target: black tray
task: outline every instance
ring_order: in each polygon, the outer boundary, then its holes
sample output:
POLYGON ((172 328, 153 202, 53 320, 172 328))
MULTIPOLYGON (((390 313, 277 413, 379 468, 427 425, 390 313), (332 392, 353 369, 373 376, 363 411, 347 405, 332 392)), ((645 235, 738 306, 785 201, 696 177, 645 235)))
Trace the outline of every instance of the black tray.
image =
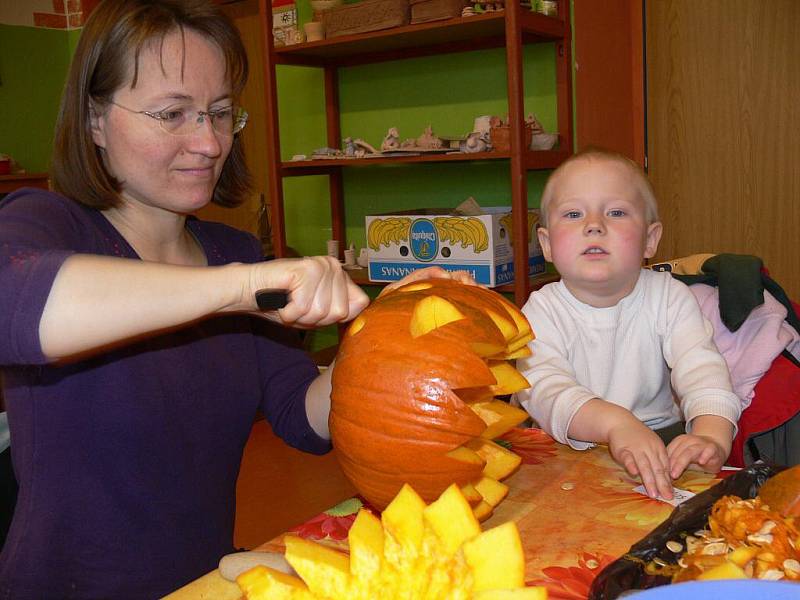
POLYGON ((675 565, 680 556, 665 548, 668 540, 682 541, 686 534, 691 535, 696 531, 707 527, 709 513, 714 503, 724 495, 734 495, 744 498, 754 498, 765 481, 786 467, 757 463, 730 476, 675 508, 670 517, 644 538, 632 546, 627 554, 606 567, 595 579, 590 590, 588 600, 612 600, 631 592, 669 584, 671 579, 667 576, 646 573, 645 565, 657 558, 670 565, 675 565))

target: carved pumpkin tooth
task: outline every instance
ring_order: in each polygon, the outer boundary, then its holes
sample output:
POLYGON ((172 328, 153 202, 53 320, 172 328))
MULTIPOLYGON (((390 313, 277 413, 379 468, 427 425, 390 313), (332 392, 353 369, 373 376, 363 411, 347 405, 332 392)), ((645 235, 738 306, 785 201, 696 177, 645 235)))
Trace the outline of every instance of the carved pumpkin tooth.
POLYGON ((362 315, 358 315, 352 322, 347 332, 348 335, 352 336, 358 333, 366 324, 366 320, 362 315))

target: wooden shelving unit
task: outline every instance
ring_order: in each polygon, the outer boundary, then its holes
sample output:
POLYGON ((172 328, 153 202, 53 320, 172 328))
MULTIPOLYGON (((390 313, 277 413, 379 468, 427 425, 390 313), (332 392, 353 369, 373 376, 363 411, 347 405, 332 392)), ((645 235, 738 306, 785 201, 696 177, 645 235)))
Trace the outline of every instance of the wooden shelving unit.
MULTIPOLYGON (((558 0, 558 17, 549 17, 523 9, 517 2, 507 0, 505 10, 468 17, 431 22, 277 48, 273 45, 271 3, 266 0, 258 0, 262 29, 265 33, 265 59, 263 63, 267 125, 267 163, 274 249, 277 257, 285 256, 286 250, 284 220, 283 179, 287 177, 328 174, 333 236, 346 246, 342 173, 343 168, 367 168, 381 165, 489 161, 507 161, 509 170, 512 212, 515 216, 512 234, 516 249, 527 249, 527 170, 555 168, 572 153, 571 35, 568 0, 558 0), (341 148, 339 113, 338 68, 349 66, 498 47, 505 47, 506 55, 508 113, 511 125, 510 151, 473 154, 446 154, 356 159, 281 161, 276 73, 277 64, 315 66, 324 69, 327 146, 341 148), (529 43, 551 43, 556 45, 556 88, 559 143, 556 151, 529 151, 524 145, 524 110, 522 46, 529 43)), ((516 303, 522 305, 532 289, 553 280, 552 276, 545 275, 533 278, 517 277, 512 287, 516 303)), ((516 252, 514 260, 515 273, 527 273, 528 252, 516 252)))

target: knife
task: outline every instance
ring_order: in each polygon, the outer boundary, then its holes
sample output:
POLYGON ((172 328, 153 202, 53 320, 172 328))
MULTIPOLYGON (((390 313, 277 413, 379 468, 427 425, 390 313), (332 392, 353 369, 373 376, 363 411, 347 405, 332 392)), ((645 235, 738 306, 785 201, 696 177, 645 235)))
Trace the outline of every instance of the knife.
POLYGON ((289 301, 289 294, 288 290, 282 289, 275 289, 267 288, 256 291, 256 299, 258 307, 263 311, 270 311, 279 309, 285 307, 289 301))

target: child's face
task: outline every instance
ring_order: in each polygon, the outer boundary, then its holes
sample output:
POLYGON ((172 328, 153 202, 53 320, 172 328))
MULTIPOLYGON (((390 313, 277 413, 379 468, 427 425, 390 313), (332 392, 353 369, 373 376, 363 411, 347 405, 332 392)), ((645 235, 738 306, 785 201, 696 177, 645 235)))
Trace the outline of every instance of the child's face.
POLYGON ((568 289, 582 302, 599 307, 612 306, 632 291, 638 279, 643 259, 654 256, 661 234, 661 223, 647 224, 645 207, 632 173, 627 167, 615 161, 593 158, 574 162, 562 172, 556 182, 555 192, 547 209, 547 228, 540 229, 538 233, 545 258, 554 263, 568 289))

